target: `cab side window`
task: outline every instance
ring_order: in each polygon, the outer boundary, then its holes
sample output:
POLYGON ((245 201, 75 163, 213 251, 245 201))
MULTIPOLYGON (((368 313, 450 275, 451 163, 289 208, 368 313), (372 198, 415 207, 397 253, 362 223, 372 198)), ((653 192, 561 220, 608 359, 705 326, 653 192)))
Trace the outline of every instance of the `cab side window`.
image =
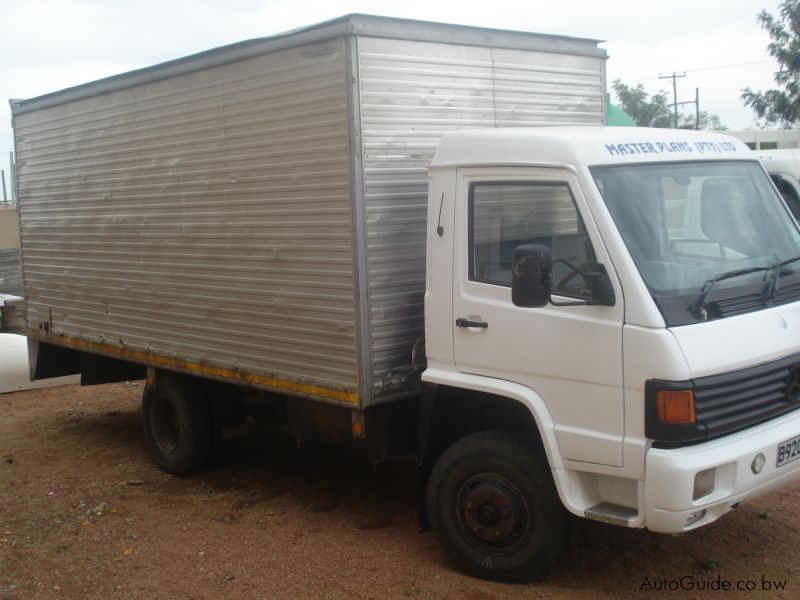
POLYGON ((525 244, 539 244, 550 248, 554 262, 552 293, 581 298, 591 298, 591 289, 589 283, 561 260, 585 270, 591 270, 596 263, 595 254, 567 184, 562 182, 506 183, 473 183, 470 187, 469 207, 470 249, 470 279, 482 283, 510 287, 513 252, 516 247, 525 244))

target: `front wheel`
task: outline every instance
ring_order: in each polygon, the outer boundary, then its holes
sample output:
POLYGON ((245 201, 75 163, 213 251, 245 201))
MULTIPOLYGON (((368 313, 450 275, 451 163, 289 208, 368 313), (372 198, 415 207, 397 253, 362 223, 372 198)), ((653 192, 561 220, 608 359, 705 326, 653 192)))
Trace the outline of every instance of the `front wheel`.
POLYGON ((428 485, 427 500, 432 527, 450 557, 467 574, 485 579, 509 582, 524 582, 539 579, 548 573, 559 557, 566 542, 570 519, 559 498, 550 474, 537 457, 534 448, 516 437, 502 432, 487 431, 470 435, 458 441, 445 451, 434 466, 428 485))

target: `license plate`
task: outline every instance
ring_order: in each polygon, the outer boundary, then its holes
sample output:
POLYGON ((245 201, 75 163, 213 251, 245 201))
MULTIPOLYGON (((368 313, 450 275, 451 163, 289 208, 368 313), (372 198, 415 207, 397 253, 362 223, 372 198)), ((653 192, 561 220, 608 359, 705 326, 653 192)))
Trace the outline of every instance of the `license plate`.
POLYGON ((780 467, 784 465, 800 458, 800 436, 797 436, 778 445, 777 450, 777 460, 776 467, 780 467))

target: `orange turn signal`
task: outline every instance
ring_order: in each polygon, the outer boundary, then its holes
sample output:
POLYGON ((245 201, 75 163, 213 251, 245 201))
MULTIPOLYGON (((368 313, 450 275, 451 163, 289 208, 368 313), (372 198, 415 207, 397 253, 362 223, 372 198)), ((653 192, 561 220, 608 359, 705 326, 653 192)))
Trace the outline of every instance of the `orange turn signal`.
POLYGON ((354 410, 351 415, 351 428, 352 436, 357 439, 365 439, 365 425, 363 415, 354 410))
POLYGON ((693 392, 690 390, 682 390, 680 391, 658 391, 656 395, 658 414, 659 419, 666 424, 687 424, 694 423, 696 419, 693 392))

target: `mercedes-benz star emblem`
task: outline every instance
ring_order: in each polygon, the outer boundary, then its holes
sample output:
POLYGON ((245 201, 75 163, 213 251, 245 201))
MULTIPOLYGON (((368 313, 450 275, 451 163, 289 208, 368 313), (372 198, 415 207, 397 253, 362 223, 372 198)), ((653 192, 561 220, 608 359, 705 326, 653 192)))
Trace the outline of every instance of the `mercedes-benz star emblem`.
POLYGON ((800 400, 800 364, 793 366, 789 375, 786 388, 786 402, 792 403, 800 400))

